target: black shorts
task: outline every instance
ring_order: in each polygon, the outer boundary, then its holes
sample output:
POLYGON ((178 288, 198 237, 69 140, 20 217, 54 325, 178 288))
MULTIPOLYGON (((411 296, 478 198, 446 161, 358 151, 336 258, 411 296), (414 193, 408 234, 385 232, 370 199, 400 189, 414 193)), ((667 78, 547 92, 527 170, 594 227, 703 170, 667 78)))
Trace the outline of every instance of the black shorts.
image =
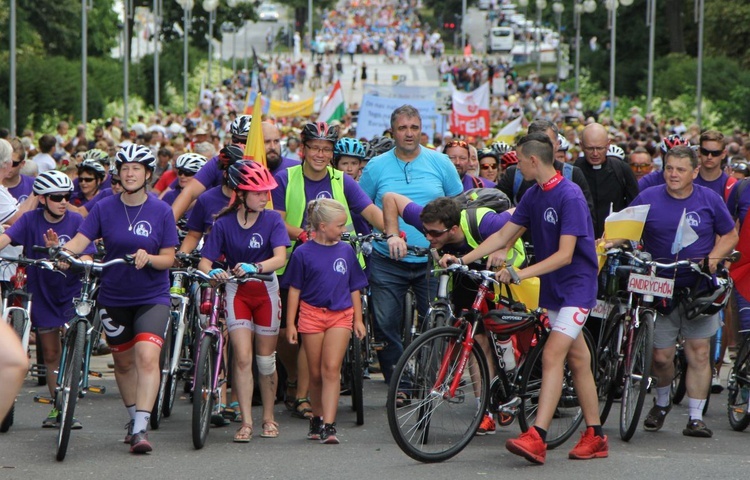
POLYGON ((170 309, 168 305, 154 304, 127 307, 109 307, 103 306, 100 311, 102 325, 107 341, 113 352, 125 352, 139 342, 150 342, 162 348, 167 325, 169 321, 170 309))

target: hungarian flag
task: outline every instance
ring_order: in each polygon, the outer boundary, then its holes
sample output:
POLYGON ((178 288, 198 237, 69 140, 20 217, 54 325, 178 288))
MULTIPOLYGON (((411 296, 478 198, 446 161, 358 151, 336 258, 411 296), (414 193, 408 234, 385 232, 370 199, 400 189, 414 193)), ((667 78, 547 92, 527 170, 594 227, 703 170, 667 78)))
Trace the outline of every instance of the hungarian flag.
POLYGON ((332 91, 320 109, 318 120, 329 123, 335 120, 341 120, 346 112, 346 107, 340 81, 337 80, 332 91))

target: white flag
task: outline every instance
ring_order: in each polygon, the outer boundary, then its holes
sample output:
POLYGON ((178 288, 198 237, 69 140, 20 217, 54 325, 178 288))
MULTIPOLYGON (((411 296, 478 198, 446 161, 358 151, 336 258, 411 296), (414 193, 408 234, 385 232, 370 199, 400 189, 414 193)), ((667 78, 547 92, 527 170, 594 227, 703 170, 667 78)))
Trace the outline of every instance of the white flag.
POLYGON ((698 240, 698 236, 687 221, 686 214, 686 210, 684 209, 678 225, 674 242, 672 246, 671 253, 675 255, 684 248, 692 244, 698 240))

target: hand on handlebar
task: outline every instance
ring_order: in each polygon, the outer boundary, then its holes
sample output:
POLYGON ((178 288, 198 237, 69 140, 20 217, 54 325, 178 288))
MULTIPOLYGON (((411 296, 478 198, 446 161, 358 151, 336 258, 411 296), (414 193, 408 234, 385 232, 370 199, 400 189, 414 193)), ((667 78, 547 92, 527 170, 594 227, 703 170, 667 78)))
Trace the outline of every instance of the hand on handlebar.
POLYGON ((444 254, 437 263, 442 267, 447 267, 452 264, 459 264, 461 263, 459 259, 455 256, 450 254, 444 254))
POLYGON ((231 270, 235 275, 239 277, 245 276, 247 274, 255 274, 259 272, 257 264, 251 263, 239 263, 231 270))
POLYGON ((507 266, 503 265, 503 268, 496 273, 496 279, 500 282, 506 284, 520 284, 521 280, 518 274, 512 266, 507 266))
POLYGON ((219 268, 216 268, 209 271, 208 275, 214 279, 220 281, 226 281, 229 277, 228 273, 224 270, 219 268))
POLYGON ((133 263, 136 269, 138 270, 142 269, 147 266, 150 266, 150 261, 149 254, 143 249, 138 249, 133 256, 133 263))
POLYGON ((487 270, 492 270, 497 267, 503 266, 507 257, 507 249, 501 249, 489 255, 487 259, 486 266, 487 270))
POLYGON ((391 236, 387 241, 390 257, 397 260, 402 258, 407 255, 407 245, 403 238, 399 236, 391 236))

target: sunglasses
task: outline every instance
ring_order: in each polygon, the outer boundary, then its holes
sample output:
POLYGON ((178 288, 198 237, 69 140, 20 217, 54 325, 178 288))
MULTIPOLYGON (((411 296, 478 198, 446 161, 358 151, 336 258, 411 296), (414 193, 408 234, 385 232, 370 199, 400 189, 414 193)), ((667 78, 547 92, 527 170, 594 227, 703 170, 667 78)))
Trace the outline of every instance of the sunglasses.
POLYGON ((747 164, 740 163, 736 163, 731 165, 731 168, 736 171, 744 171, 742 172, 748 171, 748 167, 749 168, 747 164))
POLYGON ((632 164, 630 165, 631 169, 632 170, 636 172, 645 171, 652 169, 652 164, 648 163, 650 164, 632 164))
POLYGON ((497 165, 491 164, 483 164, 479 167, 483 170, 495 170, 498 168, 497 165))
POLYGON ((66 194, 53 194, 47 195, 47 198, 52 201, 58 203, 64 201, 62 200, 68 201, 72 198, 70 193, 66 194))
POLYGON ((79 182, 86 183, 93 182, 95 181, 95 177, 78 177, 79 181, 79 182))
POLYGON ((22 160, 18 161, 13 161, 12 163, 12 167, 17 167, 24 161, 22 160))
POLYGON ((120 185, 122 184, 121 180, 113 178, 111 180, 111 185, 120 185))
POLYGON ((700 147, 699 150, 701 155, 708 157, 717 157, 723 154, 724 150, 723 149, 717 150, 709 150, 703 147, 700 147))
POLYGON ((184 169, 178 169, 177 171, 178 175, 190 176, 189 177, 196 175, 195 174, 197 173, 192 171, 184 169))
POLYGON ((438 237, 446 233, 451 229, 449 228, 445 228, 447 229, 439 230, 434 230, 430 229, 424 230, 424 234, 433 237, 433 238, 438 237))
POLYGON ((460 140, 449 141, 445 146, 445 148, 459 147, 463 148, 468 149, 468 143, 464 141, 460 140))

